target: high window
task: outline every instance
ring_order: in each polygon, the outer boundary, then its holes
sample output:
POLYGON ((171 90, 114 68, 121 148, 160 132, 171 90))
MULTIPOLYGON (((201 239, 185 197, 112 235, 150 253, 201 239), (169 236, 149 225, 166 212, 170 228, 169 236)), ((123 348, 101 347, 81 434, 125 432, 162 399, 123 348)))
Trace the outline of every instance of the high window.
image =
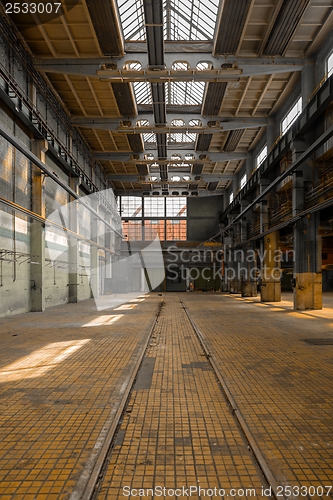
POLYGON ((259 167, 264 161, 267 157, 267 145, 265 145, 259 153, 256 158, 256 168, 260 168, 259 167))
POLYGON ((327 76, 330 77, 332 75, 333 71, 333 51, 327 59, 327 76))
POLYGON ((299 98, 289 111, 284 118, 281 123, 281 133, 282 135, 286 133, 286 131, 290 128, 302 111, 302 97, 299 97, 299 98))
POLYGON ((229 203, 231 204, 233 202, 234 196, 233 192, 232 192, 229 197, 229 203))
POLYGON ((121 196, 118 201, 119 210, 122 217, 122 223, 123 235, 127 241, 149 241, 153 240, 157 237, 162 241, 166 241, 186 240, 187 222, 187 197, 147 197, 121 196))
POLYGON ((247 175, 246 173, 241 177, 240 184, 241 189, 246 185, 247 179, 247 175))

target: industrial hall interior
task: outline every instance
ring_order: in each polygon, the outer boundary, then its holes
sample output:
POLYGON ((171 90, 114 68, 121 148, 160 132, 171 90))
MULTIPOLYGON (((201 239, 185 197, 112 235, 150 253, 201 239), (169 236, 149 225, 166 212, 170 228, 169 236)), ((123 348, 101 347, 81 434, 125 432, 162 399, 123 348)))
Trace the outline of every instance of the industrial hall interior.
POLYGON ((0 0, 0 500, 84 500, 220 498, 294 500, 333 499, 333 1, 323 0, 0 0))

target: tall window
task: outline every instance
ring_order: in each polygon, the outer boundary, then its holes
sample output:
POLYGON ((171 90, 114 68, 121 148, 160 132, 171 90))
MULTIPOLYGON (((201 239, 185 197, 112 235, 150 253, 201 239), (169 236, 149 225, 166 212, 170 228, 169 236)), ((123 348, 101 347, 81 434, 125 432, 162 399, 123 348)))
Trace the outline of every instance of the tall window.
POLYGON ((267 145, 265 145, 259 153, 256 158, 256 168, 260 168, 259 167, 264 161, 267 157, 267 145))
POLYGON ((247 175, 246 173, 241 177, 240 184, 241 189, 246 185, 247 179, 247 175))
POLYGON ((332 75, 333 71, 333 53, 332 51, 330 55, 327 59, 327 76, 330 77, 332 75))
POLYGON ((234 196, 233 192, 232 192, 229 197, 229 203, 231 204, 233 202, 234 196))
POLYGON ((123 236, 129 241, 149 241, 154 240, 157 236, 161 241, 168 240, 186 240, 187 218, 187 197, 164 197, 160 196, 154 197, 147 197, 121 196, 119 203, 119 207, 121 211, 123 232, 123 236))
POLYGON ((282 135, 286 133, 286 131, 290 128, 302 111, 302 97, 299 97, 299 98, 289 111, 284 118, 281 123, 281 133, 282 135))

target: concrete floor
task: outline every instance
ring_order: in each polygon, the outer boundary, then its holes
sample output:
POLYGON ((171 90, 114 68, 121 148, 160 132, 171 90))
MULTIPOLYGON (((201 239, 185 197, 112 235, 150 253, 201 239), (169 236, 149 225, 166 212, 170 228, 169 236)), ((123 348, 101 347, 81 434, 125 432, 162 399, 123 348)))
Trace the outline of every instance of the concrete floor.
MULTIPOLYGON (((140 488, 166 487, 171 490, 177 488, 225 489, 228 496, 233 488, 237 491, 233 498, 253 497, 252 493, 239 491, 250 487, 258 498, 264 497, 261 489, 264 482, 261 472, 255 463, 190 324, 179 302, 180 297, 202 334, 212 356, 281 490, 281 495, 288 493, 287 487, 303 487, 299 495, 308 498, 333 498, 333 345, 314 345, 306 343, 305 339, 333 339, 333 294, 324 294, 324 310, 293 312, 291 294, 284 295, 281 303, 261 304, 258 299, 243 299, 238 296, 215 293, 171 293, 162 297, 157 294, 137 298, 126 304, 97 312, 93 300, 51 308, 43 313, 32 313, 0 320, 0 440, 0 499, 69 498, 86 472, 112 422, 132 370, 147 342, 161 299, 164 305, 156 328, 148 346, 141 371, 129 401, 97 498, 111 499, 123 498, 133 488, 131 499, 140 488)), ((193 489, 192 498, 204 498, 202 490, 201 495, 193 489)), ((144 498, 161 498, 148 493, 144 498)), ((174 494, 167 498, 188 498, 174 494)))

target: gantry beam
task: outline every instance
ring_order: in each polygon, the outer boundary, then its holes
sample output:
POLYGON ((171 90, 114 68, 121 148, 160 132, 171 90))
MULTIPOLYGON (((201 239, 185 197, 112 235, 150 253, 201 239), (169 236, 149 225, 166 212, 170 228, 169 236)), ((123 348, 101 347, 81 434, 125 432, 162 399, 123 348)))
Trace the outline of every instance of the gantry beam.
MULTIPOLYGON (((206 153, 204 154, 196 152, 195 154, 193 150, 188 153, 193 155, 194 159, 175 159, 171 157, 162 159, 145 159, 145 153, 136 154, 126 153, 94 153, 92 157, 96 160, 105 161, 124 162, 130 164, 144 164, 148 165, 157 164, 179 164, 190 165, 194 163, 213 163, 227 161, 246 159, 247 154, 245 153, 234 152, 226 153, 223 152, 219 153, 206 153)), ((155 150, 155 154, 157 157, 157 153, 155 150)))
MULTIPOLYGON (((161 71, 168 72, 172 71, 173 64, 180 61, 186 61, 189 65, 188 74, 192 73, 200 62, 207 62, 214 69, 197 72, 213 76, 218 69, 226 78, 228 74, 247 76, 261 75, 299 71, 303 69, 305 63, 310 64, 311 60, 303 58, 261 57, 242 57, 238 58, 233 56, 223 57, 213 57, 211 53, 202 53, 196 54, 180 53, 176 56, 173 54, 165 54, 164 62, 160 67, 161 71)), ((35 59, 35 68, 40 71, 63 74, 96 77, 98 72, 104 71, 104 77, 108 74, 119 77, 123 74, 125 76, 128 70, 124 69, 132 62, 140 62, 143 71, 148 72, 150 68, 156 68, 156 66, 149 66, 146 52, 138 54, 128 54, 124 57, 119 59, 111 58, 87 58, 45 59, 41 58, 35 59)), ((186 74, 186 71, 175 71, 176 74, 186 74)), ((140 72, 130 71, 131 74, 140 72)))
POLYGON ((257 128, 267 125, 267 118, 234 118, 222 119, 218 117, 212 117, 206 118, 200 115, 185 115, 181 113, 177 114, 168 114, 165 130, 160 126, 154 125, 154 118, 153 114, 139 114, 134 120, 121 118, 103 118, 71 117, 72 124, 85 128, 108 130, 112 130, 127 133, 155 133, 157 132, 178 133, 182 132, 203 133, 207 127, 207 133, 214 133, 222 131, 226 131, 242 129, 257 128), (178 126, 172 125, 173 120, 182 120, 185 126, 178 126), (200 120, 201 124, 200 126, 189 125, 192 120, 200 120), (144 126, 137 125, 137 121, 148 121, 150 125, 144 126))
POLYGON ((142 183, 146 183, 156 185, 168 183, 171 186, 187 185, 190 183, 197 183, 201 181, 208 183, 211 182, 229 181, 234 179, 234 174, 223 174, 219 175, 215 174, 206 174, 196 175, 189 173, 185 171, 178 170, 176 171, 169 172, 170 179, 165 181, 160 179, 157 174, 154 173, 149 175, 143 176, 138 175, 114 174, 105 177, 112 182, 123 182, 142 183), (190 178, 186 180, 174 181, 171 180, 173 176, 181 176, 185 175, 190 178), (157 178, 155 181, 151 180, 152 176, 157 178))
MULTIPOLYGON (((184 196, 207 197, 223 195, 225 193, 225 189, 213 190, 215 191, 201 190, 192 190, 180 188, 164 189, 156 188, 158 189, 137 190, 115 189, 115 193, 119 196, 136 196, 140 197, 145 196, 154 196, 156 192, 158 196, 166 195, 166 191, 171 195, 176 192, 178 196, 184 196)), ((130 217, 127 218, 130 219, 130 217)))

